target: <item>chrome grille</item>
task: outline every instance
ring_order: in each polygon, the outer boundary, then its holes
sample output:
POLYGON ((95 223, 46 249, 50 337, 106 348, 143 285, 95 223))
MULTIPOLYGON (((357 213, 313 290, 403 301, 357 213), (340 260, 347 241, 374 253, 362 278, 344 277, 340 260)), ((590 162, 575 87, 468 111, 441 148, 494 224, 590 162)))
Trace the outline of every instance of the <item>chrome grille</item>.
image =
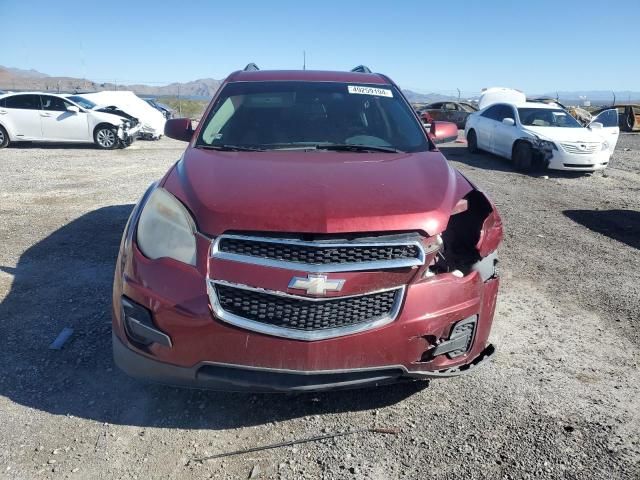
POLYGON ((303 340, 315 340, 351 334, 386 324, 394 320, 399 310, 404 291, 404 287, 352 296, 321 298, 304 297, 245 286, 212 279, 209 283, 209 294, 214 312, 220 319, 237 326, 268 334, 303 340))
POLYGON ((601 143, 585 142, 576 142, 574 143, 562 143, 560 144, 565 151, 572 154, 593 154, 601 148, 601 143))
POLYGON ((438 249, 440 245, 436 242, 430 247, 424 247, 418 234, 392 235, 348 241, 344 240, 319 240, 309 241, 293 238, 263 237, 229 234, 225 234, 217 238, 213 243, 211 257, 254 264, 314 272, 332 272, 397 268, 423 265, 428 248, 438 249))

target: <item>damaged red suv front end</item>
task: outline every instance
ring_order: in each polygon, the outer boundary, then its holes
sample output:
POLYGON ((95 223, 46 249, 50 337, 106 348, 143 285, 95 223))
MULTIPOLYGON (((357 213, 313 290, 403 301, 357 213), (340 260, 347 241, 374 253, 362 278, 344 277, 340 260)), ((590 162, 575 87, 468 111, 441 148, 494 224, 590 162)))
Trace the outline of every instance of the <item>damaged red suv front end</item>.
POLYGON ((168 135, 191 140, 185 154, 158 184, 153 184, 133 211, 125 231, 116 268, 113 295, 113 342, 115 363, 132 376, 174 385, 227 390, 278 391, 322 390, 458 375, 489 359, 495 349, 488 342, 498 288, 496 251, 502 238, 501 218, 488 198, 446 162, 395 85, 385 76, 369 73, 243 71, 229 76, 194 133, 182 119, 167 125, 168 135), (307 142, 306 126, 312 124, 314 139, 322 132, 321 141, 307 142), (352 112, 354 120, 348 126, 335 126, 352 112), (415 126, 394 127, 408 118, 415 126))

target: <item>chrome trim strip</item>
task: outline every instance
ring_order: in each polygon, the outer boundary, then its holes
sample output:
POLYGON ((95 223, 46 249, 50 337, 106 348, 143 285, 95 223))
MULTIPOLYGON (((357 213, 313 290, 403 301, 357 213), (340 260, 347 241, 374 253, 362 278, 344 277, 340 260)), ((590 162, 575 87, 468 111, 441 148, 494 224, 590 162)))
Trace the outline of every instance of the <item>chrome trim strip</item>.
POLYGON ((315 298, 296 295, 218 280, 208 279, 207 284, 207 289, 214 315, 221 320, 238 327, 269 335, 304 341, 313 341, 345 336, 379 327, 393 322, 397 316, 404 298, 405 286, 397 287, 348 296, 315 298), (215 284, 277 296, 316 302, 320 302, 365 296, 388 291, 397 291, 391 310, 387 315, 372 318, 367 321, 353 325, 315 331, 304 331, 269 325, 239 316, 224 310, 220 303, 215 290, 215 284))
POLYGON ((294 239, 250 236, 229 234, 224 234, 217 237, 212 244, 210 257, 220 259, 270 267, 301 271, 312 273, 343 272, 349 271, 378 270, 417 266, 425 265, 426 255, 440 249, 442 242, 436 242, 427 249, 419 240, 375 242, 371 241, 346 243, 342 242, 320 241, 305 241, 294 239), (383 260, 353 263, 312 264, 263 258, 220 251, 219 244, 224 239, 233 239, 268 243, 307 246, 318 248, 343 248, 366 247, 403 246, 414 246, 418 248, 419 257, 384 261, 383 260))

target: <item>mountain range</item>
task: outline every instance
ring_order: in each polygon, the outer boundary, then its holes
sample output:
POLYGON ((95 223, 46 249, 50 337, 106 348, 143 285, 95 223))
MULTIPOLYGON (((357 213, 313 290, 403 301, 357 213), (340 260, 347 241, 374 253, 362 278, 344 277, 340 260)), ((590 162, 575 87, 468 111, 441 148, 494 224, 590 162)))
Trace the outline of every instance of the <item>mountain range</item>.
MULTIPOLYGON (((31 69, 27 70, 0 66, 0 90, 25 90, 60 92, 68 93, 110 90, 130 90, 141 96, 154 97, 180 96, 184 98, 199 99, 208 99, 212 97, 222 82, 221 80, 206 78, 181 83, 177 82, 166 85, 156 86, 141 84, 117 84, 113 82, 102 83, 82 78, 50 76, 44 73, 31 69)), ((559 99, 568 104, 581 104, 584 97, 595 103, 613 103, 613 95, 611 91, 591 90, 589 91, 563 91, 546 93, 545 96, 559 99)), ((427 103, 446 100, 455 100, 456 97, 435 93, 419 93, 414 91, 403 89, 403 93, 411 103, 427 103)), ((640 92, 628 91, 622 91, 615 94, 617 101, 623 103, 640 99, 640 92)))
MULTIPOLYGON (((212 97, 222 82, 221 80, 207 78, 181 83, 177 82, 161 86, 155 86, 140 84, 117 84, 113 82, 97 82, 82 78, 50 76, 35 70, 25 70, 0 66, 0 89, 6 90, 63 92, 67 93, 110 90, 130 90, 141 96, 155 97, 178 96, 195 99, 208 99, 212 97)), ((411 103, 425 103, 453 98, 445 95, 434 93, 423 94, 408 90, 403 91, 411 103)))

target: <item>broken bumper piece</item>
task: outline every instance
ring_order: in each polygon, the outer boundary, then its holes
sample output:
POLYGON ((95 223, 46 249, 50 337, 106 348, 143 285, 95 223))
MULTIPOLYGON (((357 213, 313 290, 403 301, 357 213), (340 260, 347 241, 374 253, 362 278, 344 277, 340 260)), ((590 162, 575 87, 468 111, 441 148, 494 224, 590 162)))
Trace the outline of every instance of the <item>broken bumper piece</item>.
POLYGON ((268 392, 298 392, 361 388, 367 386, 376 386, 407 381, 422 380, 458 376, 469 372, 489 360, 495 352, 495 348, 490 344, 473 360, 464 365, 432 372, 420 371, 409 371, 403 365, 347 370, 311 371, 301 371, 253 367, 207 362, 203 362, 192 367, 181 367, 160 362, 135 352, 127 347, 117 336, 112 335, 114 359, 119 368, 132 377, 168 385, 203 389, 229 391, 268 392))

